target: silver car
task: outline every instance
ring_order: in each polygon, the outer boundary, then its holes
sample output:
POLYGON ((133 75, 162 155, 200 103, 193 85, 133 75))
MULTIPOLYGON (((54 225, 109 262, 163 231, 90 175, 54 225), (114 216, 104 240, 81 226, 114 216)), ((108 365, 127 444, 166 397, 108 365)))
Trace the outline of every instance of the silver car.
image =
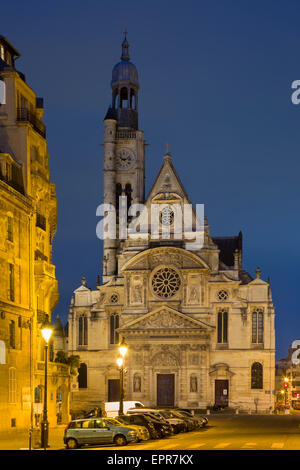
POLYGON ((114 443, 115 445, 122 446, 128 444, 128 443, 137 441, 137 433, 135 429, 129 426, 115 425, 104 418, 91 418, 87 419, 79 419, 71 421, 65 429, 64 438, 64 442, 68 449, 74 449, 83 445, 91 445, 110 444, 114 443))

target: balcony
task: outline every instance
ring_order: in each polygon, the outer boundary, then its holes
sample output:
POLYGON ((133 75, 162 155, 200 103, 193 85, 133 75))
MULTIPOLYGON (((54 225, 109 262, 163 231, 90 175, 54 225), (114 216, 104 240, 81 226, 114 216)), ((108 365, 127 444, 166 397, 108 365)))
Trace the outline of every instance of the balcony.
POLYGON ((45 261, 35 261, 35 267, 34 272, 35 270, 35 275, 42 276, 48 276, 54 279, 55 279, 55 266, 45 261))
POLYGON ((38 132, 41 136, 45 138, 46 136, 46 127, 44 123, 39 119, 36 116, 36 115, 26 108, 17 108, 17 121, 22 122, 28 122, 33 126, 34 130, 38 132))
POLYGON ((45 231, 46 231, 46 218, 42 214, 38 213, 36 215, 36 226, 40 228, 45 231))

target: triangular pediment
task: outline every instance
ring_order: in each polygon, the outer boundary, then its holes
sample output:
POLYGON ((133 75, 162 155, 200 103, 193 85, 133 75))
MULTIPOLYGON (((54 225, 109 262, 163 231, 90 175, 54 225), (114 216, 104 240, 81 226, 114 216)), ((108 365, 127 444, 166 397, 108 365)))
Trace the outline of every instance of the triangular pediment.
POLYGON ((186 314, 183 314, 174 309, 167 306, 162 306, 153 311, 142 316, 135 320, 131 321, 119 328, 119 332, 132 331, 136 331, 155 330, 159 331, 164 330, 164 331, 177 330, 198 330, 206 331, 210 330, 214 327, 202 321, 194 319, 186 314))
POLYGON ((153 202, 156 202, 157 199, 164 200, 173 200, 174 202, 181 199, 185 203, 190 203, 189 198, 177 173, 172 163, 172 157, 166 154, 163 164, 153 185, 147 198, 146 205, 153 202))

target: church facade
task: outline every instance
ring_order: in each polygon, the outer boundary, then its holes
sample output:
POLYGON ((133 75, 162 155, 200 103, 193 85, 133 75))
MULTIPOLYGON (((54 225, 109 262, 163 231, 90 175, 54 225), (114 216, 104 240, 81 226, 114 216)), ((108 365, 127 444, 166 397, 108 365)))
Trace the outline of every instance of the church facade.
MULTIPOLYGON (((151 407, 179 406, 183 408, 202 409, 213 405, 243 409, 267 410, 274 406, 275 372, 275 348, 274 309, 269 282, 262 280, 259 267, 253 277, 242 266, 242 234, 226 237, 212 237, 206 216, 202 224, 202 245, 193 247, 185 235, 177 237, 175 231, 175 207, 182 209, 191 202, 174 167, 170 153, 166 152, 161 169, 146 199, 145 194, 145 147, 144 134, 138 124, 138 100, 139 86, 137 69, 129 59, 129 43, 124 37, 121 60, 114 68, 112 74, 112 103, 104 119, 104 203, 116 210, 117 228, 120 232, 121 202, 124 195, 128 209, 133 205, 149 214, 154 209, 158 215, 159 237, 153 237, 147 220, 142 229, 123 238, 113 237, 104 239, 102 283, 90 289, 85 279, 74 292, 69 310, 67 348, 69 354, 79 354, 82 362, 78 378, 78 389, 75 385, 71 401, 71 411, 86 410, 105 401, 119 401, 119 371, 116 363, 119 341, 124 338, 129 348, 126 356, 124 382, 125 400, 137 400, 151 407)), ((129 209, 128 224, 134 224, 134 214, 129 209)), ((192 212, 191 231, 195 225, 195 211, 192 212)))

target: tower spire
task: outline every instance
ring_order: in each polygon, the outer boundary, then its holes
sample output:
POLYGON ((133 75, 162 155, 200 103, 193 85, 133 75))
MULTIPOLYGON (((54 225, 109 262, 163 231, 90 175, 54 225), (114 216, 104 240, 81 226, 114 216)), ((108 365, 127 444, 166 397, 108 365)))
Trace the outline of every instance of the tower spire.
POLYGON ((129 44, 127 39, 127 35, 128 33, 126 28, 125 27, 124 35, 124 39, 122 45, 122 51, 121 60, 124 61, 128 61, 130 60, 129 51, 129 44))

